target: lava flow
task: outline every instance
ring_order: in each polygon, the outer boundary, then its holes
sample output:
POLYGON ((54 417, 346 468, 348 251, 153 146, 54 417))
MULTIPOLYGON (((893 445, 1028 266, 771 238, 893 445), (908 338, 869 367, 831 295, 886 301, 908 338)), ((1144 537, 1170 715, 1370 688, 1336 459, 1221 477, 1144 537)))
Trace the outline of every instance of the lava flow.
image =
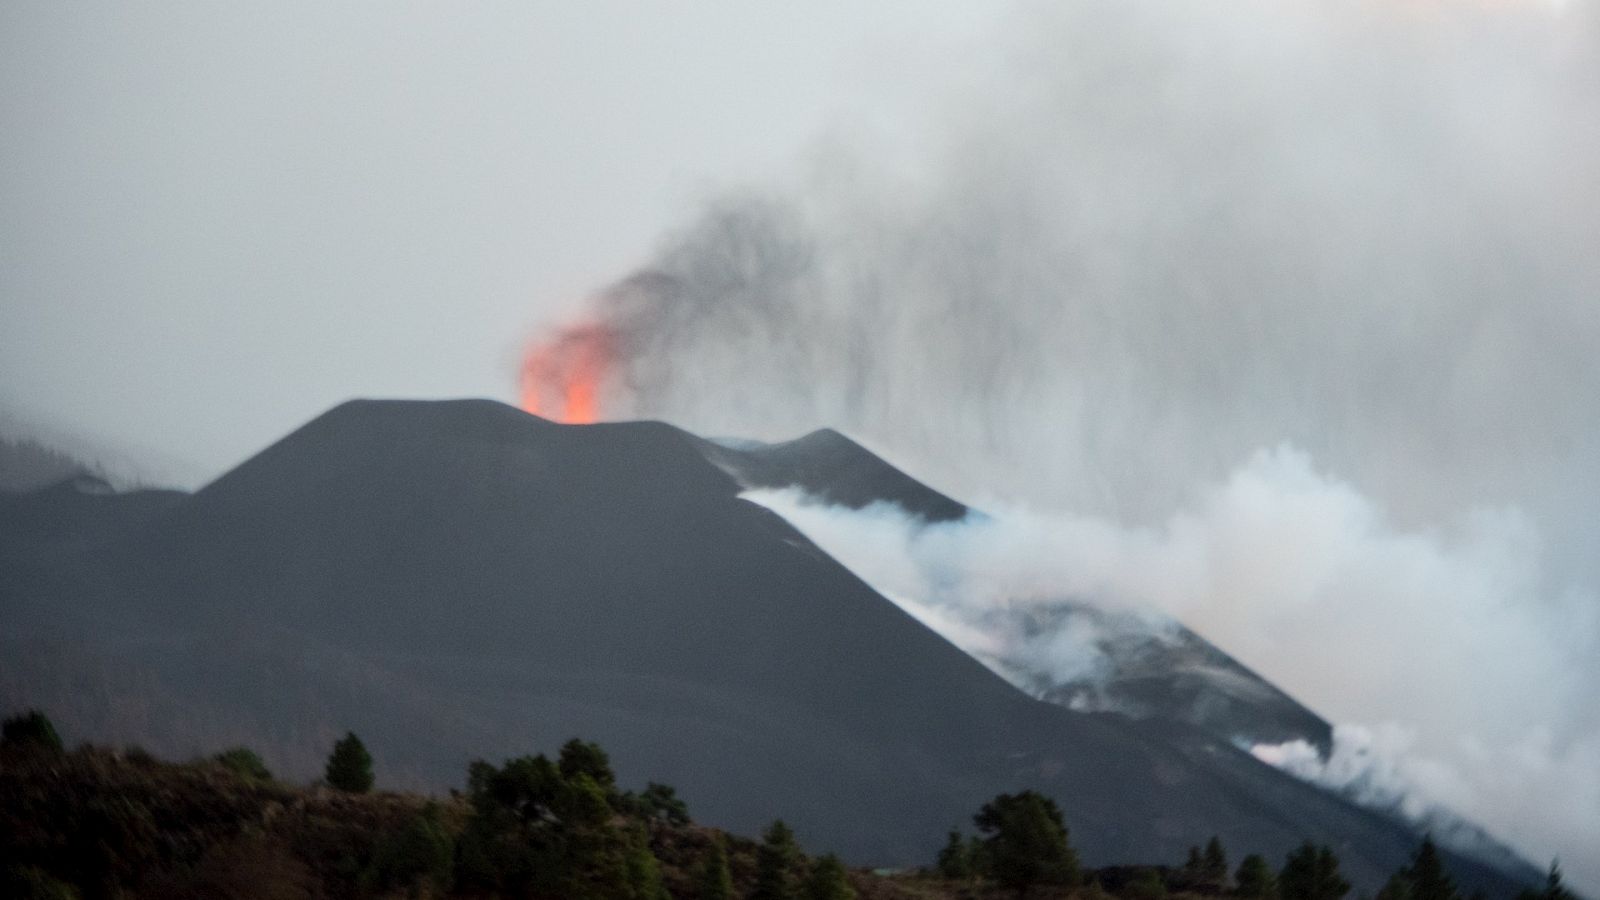
POLYGON ((528 412, 568 424, 589 424, 598 420, 600 392, 605 378, 616 357, 617 334, 613 329, 601 324, 583 324, 562 329, 548 340, 533 344, 525 355, 521 370, 522 408, 528 412))

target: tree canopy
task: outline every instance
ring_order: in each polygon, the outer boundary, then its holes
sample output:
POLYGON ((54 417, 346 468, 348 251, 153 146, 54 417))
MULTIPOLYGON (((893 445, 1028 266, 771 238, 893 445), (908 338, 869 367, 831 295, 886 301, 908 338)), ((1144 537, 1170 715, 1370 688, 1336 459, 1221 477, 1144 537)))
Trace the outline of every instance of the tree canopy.
POLYGON ((1034 885, 1072 886, 1080 880, 1078 860, 1068 841, 1068 833, 1060 810, 1053 800, 1030 790, 1015 794, 1002 794, 984 806, 974 817, 975 826, 983 836, 982 851, 985 874, 1001 885, 1024 895, 1034 885))
POLYGON ((371 756, 359 738, 352 732, 347 732, 346 736, 336 743, 328 760, 325 771, 325 780, 332 788, 353 793, 365 793, 371 789, 374 781, 371 756))
POLYGON ((1340 875, 1338 859, 1327 845, 1315 846, 1308 841, 1289 854, 1278 879, 1279 894, 1285 900, 1340 900, 1350 889, 1350 884, 1340 875))

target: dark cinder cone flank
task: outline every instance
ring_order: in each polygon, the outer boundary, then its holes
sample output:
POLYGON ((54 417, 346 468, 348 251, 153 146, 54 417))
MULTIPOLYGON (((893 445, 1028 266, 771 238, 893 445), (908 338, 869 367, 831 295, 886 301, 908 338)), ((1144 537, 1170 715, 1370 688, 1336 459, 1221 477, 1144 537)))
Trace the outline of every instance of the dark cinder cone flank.
MULTIPOLYGON (((751 834, 777 816, 793 825, 803 845, 871 865, 928 865, 948 831, 998 792, 1033 787, 1058 799, 1086 863, 1177 862, 1188 846, 1216 833, 1230 850, 1278 857, 1306 838, 1335 844, 1353 881, 1373 889, 1406 860, 1416 838, 1409 828, 1285 776, 1202 730, 1181 722, 1072 712, 1025 695, 887 601, 767 510, 743 500, 727 459, 712 461, 702 440, 661 422, 560 426, 490 401, 354 401, 331 410, 193 495, 162 495, 111 527, 37 528, 51 502, 37 494, 0 497, 6 540, 0 555, 0 697, 44 708, 71 734, 177 754, 244 743, 259 749, 276 771, 313 778, 332 738, 354 730, 372 753, 379 786, 461 786, 468 760, 552 750, 576 734, 603 744, 625 784, 673 783, 699 820, 751 834)), ((1508 873, 1453 859, 1458 881, 1504 892, 1508 873)), ((961 512, 912 491, 896 482, 933 517, 961 512)), ((846 478, 840 502, 858 501, 867 491, 846 478)))

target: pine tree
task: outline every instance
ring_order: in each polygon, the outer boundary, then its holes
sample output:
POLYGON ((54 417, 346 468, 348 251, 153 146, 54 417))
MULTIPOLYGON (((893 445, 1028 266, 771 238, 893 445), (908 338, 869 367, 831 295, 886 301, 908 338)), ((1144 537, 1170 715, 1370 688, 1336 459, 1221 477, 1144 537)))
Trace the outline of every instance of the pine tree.
POLYGON ((857 893, 849 883, 845 868, 836 856, 829 854, 818 859, 813 865, 807 879, 803 894, 805 900, 855 900, 857 893))
POLYGON ((1262 900, 1273 897, 1277 891, 1274 874, 1264 858, 1257 854, 1250 854, 1243 859, 1235 875, 1236 887, 1235 894, 1240 897, 1255 900, 1262 900))
POLYGON ((626 833, 625 868, 625 880, 631 900, 672 900, 665 887, 659 863, 650 848, 648 835, 642 825, 635 825, 626 833))
POLYGON ((750 900, 794 900, 795 894, 793 871, 799 859, 799 852, 792 832, 782 820, 775 820, 763 834, 763 843, 758 850, 756 882, 750 900))
POLYGON ((1576 900, 1576 895, 1563 886, 1559 860, 1553 858, 1547 875, 1546 884, 1541 896, 1542 900, 1576 900))
POLYGON ((1220 894, 1226 891, 1228 886, 1228 864, 1226 854, 1217 836, 1212 836, 1206 844, 1201 869, 1201 886, 1207 891, 1220 894))
POLYGON ((1203 881, 1204 869, 1204 863, 1199 846, 1191 845, 1188 849, 1186 860, 1177 873, 1177 880, 1181 887, 1188 889, 1198 889, 1203 881))
POLYGON ((1289 854, 1278 880, 1279 893, 1283 900, 1339 900, 1350 890, 1350 884, 1341 877, 1337 858, 1328 846, 1317 847, 1308 842, 1289 854))
POLYGON ((364 793, 370 790, 373 784, 372 758, 358 737, 351 731, 335 745, 326 765, 325 780, 329 786, 339 790, 355 793, 364 793))
POLYGON ((1426 835, 1412 858, 1411 864, 1404 872, 1410 888, 1410 900, 1459 900, 1460 896, 1452 880, 1445 871, 1431 835, 1426 835))
POLYGON ((974 872, 971 843, 958 831, 952 830, 949 834, 947 843, 939 852, 937 859, 937 869, 943 877, 951 879, 967 879, 972 877, 974 872))
POLYGON ((726 851, 720 839, 714 839, 702 865, 699 881, 699 900, 732 900, 733 889, 726 851))

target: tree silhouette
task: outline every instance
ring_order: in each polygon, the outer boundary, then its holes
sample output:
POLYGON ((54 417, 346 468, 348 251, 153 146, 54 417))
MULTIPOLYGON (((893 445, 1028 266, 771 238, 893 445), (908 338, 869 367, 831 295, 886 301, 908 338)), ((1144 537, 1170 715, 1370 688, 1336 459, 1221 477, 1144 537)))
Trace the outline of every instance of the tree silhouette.
POLYGON ((1278 880, 1279 893, 1283 900, 1340 900, 1349 890, 1351 885, 1340 876, 1338 858, 1327 845, 1317 847, 1308 842, 1289 854, 1278 880))
POLYGON ((326 765, 325 780, 332 788, 353 793, 364 793, 370 790, 373 784, 372 758, 358 737, 351 731, 346 736, 336 743, 326 765))
POLYGON ((1445 871, 1436 847, 1430 835, 1425 835, 1423 841, 1414 854, 1410 865, 1405 871, 1411 900, 1459 900, 1459 894, 1452 880, 1445 871))
POLYGON ((1235 875, 1236 888, 1234 893, 1239 897, 1260 900, 1274 896, 1276 889, 1276 880, 1270 867, 1262 856, 1252 853, 1243 859, 1235 875))
POLYGON ((63 752, 63 743, 49 718, 42 711, 32 709, 5 720, 0 727, 0 745, 7 749, 56 753, 63 752))
POLYGON ((949 834, 947 843, 939 852, 937 859, 937 868, 941 876, 952 879, 966 879, 975 875, 972 849, 966 838, 959 831, 951 830, 949 834))
POLYGON ((835 855, 827 854, 816 860, 812 867, 805 884, 803 894, 804 900, 855 900, 857 893, 848 882, 845 867, 835 855))
POLYGON ((985 871, 996 882, 1023 895, 1034 885, 1072 886, 1079 882, 1078 861, 1068 842, 1068 834, 1060 810, 1052 800, 1030 790, 1013 795, 1002 794, 986 805, 973 817, 975 825, 986 837, 982 845, 985 871))
POLYGON ((726 851, 720 838, 713 840, 701 868, 699 883, 699 900, 732 900, 733 889, 726 851))
POLYGON ((799 859, 799 852, 792 832, 782 820, 776 820, 763 833, 763 842, 758 851, 756 882, 750 900, 794 900, 795 894, 793 871, 799 859))
POLYGON ((1208 840, 1203 856, 1200 874, 1202 888, 1213 893, 1224 893, 1228 886, 1228 864, 1226 854, 1217 836, 1213 836, 1208 840))

